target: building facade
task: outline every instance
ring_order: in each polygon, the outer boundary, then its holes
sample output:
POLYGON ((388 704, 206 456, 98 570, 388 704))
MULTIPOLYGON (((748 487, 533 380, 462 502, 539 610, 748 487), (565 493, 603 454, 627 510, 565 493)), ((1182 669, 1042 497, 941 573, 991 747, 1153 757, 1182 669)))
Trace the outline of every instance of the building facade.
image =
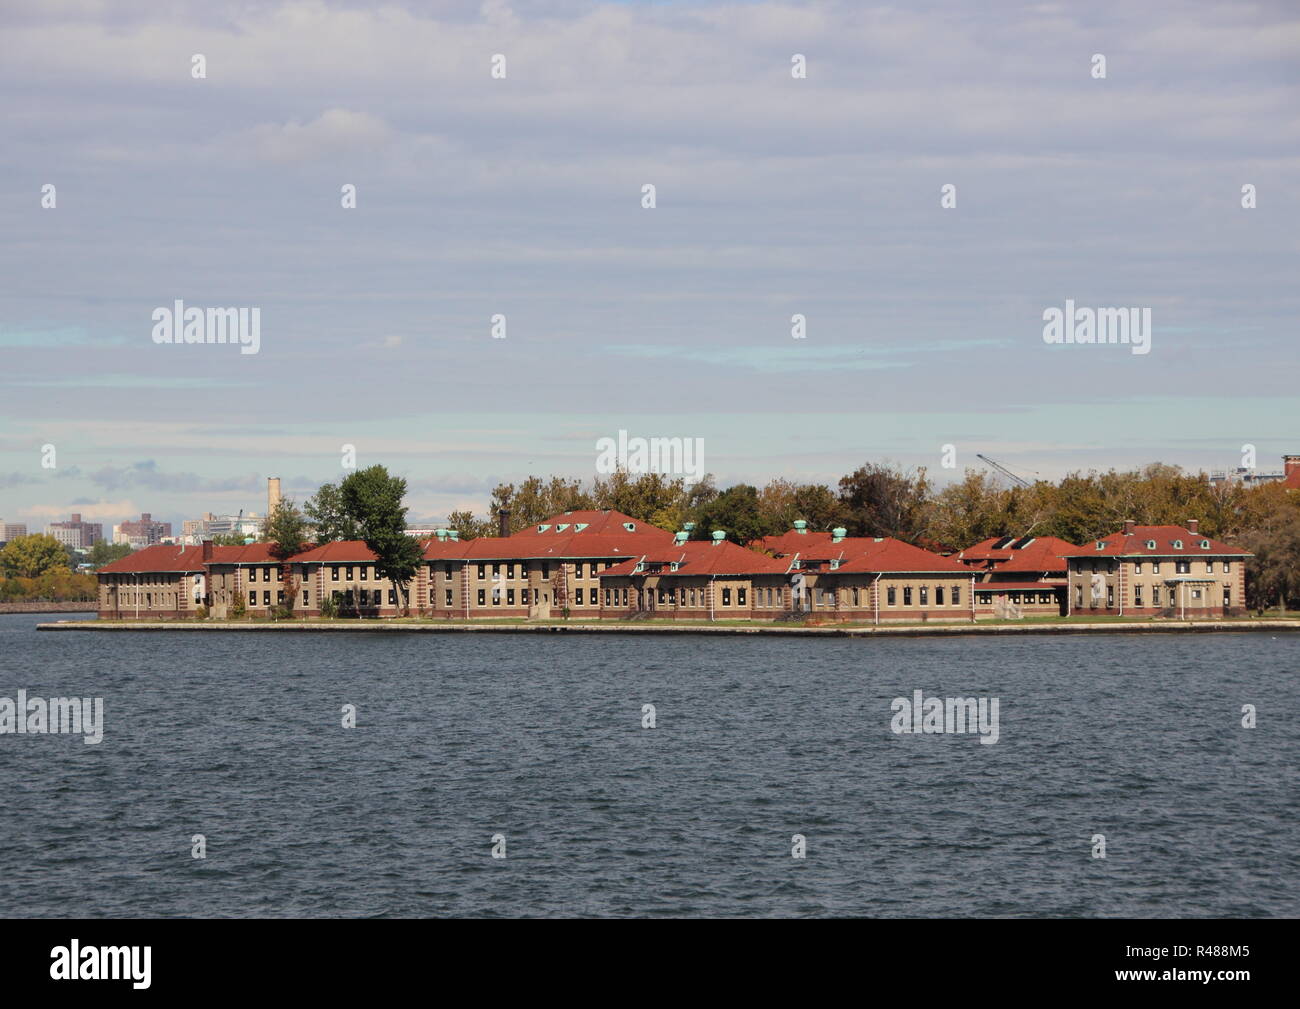
POLYGON ((152 520, 151 513, 142 513, 140 520, 129 520, 113 527, 113 544, 127 544, 134 550, 160 543, 172 535, 171 523, 152 520))
POLYGON ((1069 615, 1082 617, 1103 615, 1189 619, 1202 619, 1245 615, 1245 561, 1253 555, 1199 534, 1197 520, 1191 520, 1184 526, 1139 526, 1128 520, 1120 532, 1080 547, 1069 556, 1068 587, 1069 615))
POLYGON ((49 523, 46 528, 45 532, 56 539, 64 546, 76 549, 90 548, 97 542, 103 539, 103 523, 84 522, 79 513, 73 513, 69 521, 49 523))
POLYGON ((1004 536, 991 538, 959 552, 955 558, 978 577, 974 587, 977 616, 1001 619, 1015 619, 1027 616, 1064 616, 1067 612, 1067 557, 1078 550, 1074 545, 1054 537, 1004 536))

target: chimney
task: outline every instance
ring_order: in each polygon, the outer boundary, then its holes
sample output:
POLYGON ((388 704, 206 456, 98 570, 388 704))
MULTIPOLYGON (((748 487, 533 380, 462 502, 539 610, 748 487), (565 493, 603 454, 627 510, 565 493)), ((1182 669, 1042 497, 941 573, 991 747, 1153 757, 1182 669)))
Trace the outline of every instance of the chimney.
POLYGON ((1124 535, 1132 535, 1135 527, 1135 521, 1130 519, 1124 521, 1123 531, 1124 535))
POLYGON ((807 524, 806 520, 799 519, 794 521, 793 524, 795 531, 800 534, 806 534, 807 530, 807 524))
POLYGON ((268 506, 267 515, 270 516, 281 501, 281 482, 279 477, 268 477, 268 506))
POLYGON ((1198 534, 1198 527, 1199 523, 1198 519, 1189 519, 1186 527, 1189 532, 1193 534, 1198 534))
POLYGON ((847 537, 847 529, 844 527, 837 527, 832 530, 833 541, 831 542, 838 543, 847 537))
POLYGON ((80 513, 73 513, 71 516, 71 523, 80 523, 81 519, 80 513))
POLYGON ((213 541, 205 538, 202 542, 202 559, 205 564, 211 563, 213 557, 213 541))
POLYGON ((722 545, 726 539, 726 534, 725 530, 717 529, 711 533, 713 543, 711 544, 716 547, 722 545))
POLYGON ((1283 457, 1284 467, 1284 474, 1287 478, 1295 471, 1300 470, 1300 455, 1286 455, 1283 457))
POLYGON ((498 513, 499 525, 499 537, 507 537, 510 535, 510 517, 511 513, 509 509, 501 508, 498 513))

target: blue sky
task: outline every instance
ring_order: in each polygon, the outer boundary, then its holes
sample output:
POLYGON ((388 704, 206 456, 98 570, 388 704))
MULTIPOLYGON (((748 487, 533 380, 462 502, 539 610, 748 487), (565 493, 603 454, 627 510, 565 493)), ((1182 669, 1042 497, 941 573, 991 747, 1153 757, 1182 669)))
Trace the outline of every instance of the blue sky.
POLYGON ((706 466, 722 484, 773 477, 832 480, 870 459, 939 469, 943 445, 956 445, 959 471, 980 452, 1040 476, 1162 460, 1192 469, 1234 467, 1249 442, 1266 469, 1300 446, 1295 386, 1300 230, 1300 9, 1290 3, 729 3, 119 3, 0 3, 0 229, 0 518, 37 525, 74 510, 111 524, 144 510, 172 519, 264 506, 264 477, 278 474, 298 499, 340 474, 341 445, 408 477, 413 517, 486 507, 492 485, 533 472, 593 477, 598 437, 630 434, 703 437, 706 466), (151 312, 180 298, 192 306, 259 306, 262 350, 153 344, 151 312), (1083 306, 1152 308, 1152 351, 1044 344, 1042 312, 1069 299, 1083 306), (807 316, 807 339, 790 338, 792 314, 807 316), (357 186, 357 209, 340 207, 340 186, 357 186), (507 339, 491 339, 489 318, 506 315, 507 339), (807 57, 807 79, 790 77, 791 54, 807 57), (940 208, 942 185, 957 186, 957 208, 940 208), (494 53, 507 56, 506 79, 489 76, 494 53), (42 185, 57 186, 57 208, 40 207, 42 185), (657 186, 657 208, 641 208, 643 184, 657 186), (43 444, 56 445, 57 468, 40 467, 43 444), (192 54, 206 56, 207 79, 191 77, 192 54), (1106 55, 1107 78, 1092 78, 1092 54, 1106 55), (1257 187, 1257 208, 1240 206, 1245 183, 1257 187))

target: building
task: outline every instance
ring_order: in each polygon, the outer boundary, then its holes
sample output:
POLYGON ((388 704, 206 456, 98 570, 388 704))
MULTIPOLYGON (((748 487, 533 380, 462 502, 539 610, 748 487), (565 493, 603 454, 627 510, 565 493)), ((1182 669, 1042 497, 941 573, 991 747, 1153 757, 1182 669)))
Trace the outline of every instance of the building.
POLYGON ((1211 484, 1242 484, 1248 487, 1253 487, 1282 481, 1289 489, 1300 489, 1300 455, 1284 455, 1283 460, 1283 470, 1279 472, 1262 473, 1246 467, 1238 467, 1234 470, 1213 470, 1208 477, 1211 484))
POLYGON ((75 549, 84 549, 92 547, 95 543, 103 539, 103 523, 83 522, 79 513, 72 513, 70 521, 49 523, 44 531, 65 546, 75 549))
POLYGON ((139 520, 129 520, 113 527, 113 544, 129 544, 135 551, 147 546, 158 544, 172 536, 171 523, 152 520, 151 513, 142 513, 139 520))
POLYGON ((19 537, 28 535, 26 523, 6 523, 0 520, 0 544, 6 543, 19 537))
POLYGON ((727 541, 723 530, 715 530, 710 541, 689 541, 689 530, 677 533, 670 542, 656 545, 640 557, 623 561, 600 572, 600 616, 622 618, 639 614, 659 618, 707 620, 748 619, 774 619, 789 610, 790 590, 788 579, 789 563, 760 554, 727 541))
POLYGON ((1076 549, 1067 558, 1069 616, 1109 615, 1201 619, 1245 614, 1245 560, 1253 555, 1199 534, 1197 520, 1191 520, 1184 526, 1139 526, 1128 520, 1121 531, 1076 549))
POLYGON ((1004 536, 990 538, 958 553, 955 559, 977 575, 974 591, 977 616, 1017 619, 1026 616, 1065 616, 1068 606, 1066 597, 1068 556, 1078 550, 1074 545, 1054 537, 1004 536))
POLYGON ((757 541, 754 545, 790 563, 791 609, 838 621, 969 621, 975 617, 972 589, 976 578, 959 562, 890 537, 849 537, 842 526, 827 533, 809 532, 805 521, 799 520, 789 532, 757 541))
POLYGON ((255 512, 221 515, 215 515, 209 512, 200 519, 186 520, 182 523, 182 543, 186 545, 200 545, 204 540, 222 536, 238 535, 242 537, 255 538, 261 534, 264 517, 255 512))

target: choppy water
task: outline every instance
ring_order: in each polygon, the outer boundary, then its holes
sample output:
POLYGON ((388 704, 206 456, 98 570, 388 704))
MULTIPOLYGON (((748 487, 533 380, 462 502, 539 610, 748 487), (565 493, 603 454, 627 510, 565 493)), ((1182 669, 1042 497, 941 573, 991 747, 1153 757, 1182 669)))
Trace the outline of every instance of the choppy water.
POLYGON ((1300 636, 1233 635, 851 640, 604 636, 53 634, 33 630, 43 616, 0 616, 0 696, 103 696, 105 741, 87 746, 76 737, 0 735, 0 916, 859 915, 884 916, 1263 916, 1300 914, 1300 675, 1300 636), (890 731, 890 700, 921 687, 927 694, 999 697, 1001 741, 986 746, 974 736, 897 736, 890 731), (1258 728, 1240 728, 1242 704, 1258 706, 1258 728), (207 836, 208 859, 191 859, 191 835, 207 836), (790 858, 792 834, 807 835, 807 859, 790 858), (342 705, 357 705, 358 728, 341 728, 342 705), (1107 859, 1090 858, 1093 834, 1107 836, 1107 859), (641 728, 642 704, 657 706, 657 729, 641 728), (506 835, 506 859, 490 858, 491 836, 506 835))

